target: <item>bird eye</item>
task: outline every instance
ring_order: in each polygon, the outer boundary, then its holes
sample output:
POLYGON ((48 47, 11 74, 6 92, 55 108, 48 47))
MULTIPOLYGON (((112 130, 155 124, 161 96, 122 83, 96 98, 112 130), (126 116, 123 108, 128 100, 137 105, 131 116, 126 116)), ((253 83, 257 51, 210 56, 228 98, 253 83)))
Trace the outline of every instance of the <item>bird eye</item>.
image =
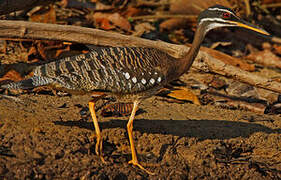
POLYGON ((231 14, 227 12, 224 12, 222 15, 224 19, 229 19, 231 16, 231 14))

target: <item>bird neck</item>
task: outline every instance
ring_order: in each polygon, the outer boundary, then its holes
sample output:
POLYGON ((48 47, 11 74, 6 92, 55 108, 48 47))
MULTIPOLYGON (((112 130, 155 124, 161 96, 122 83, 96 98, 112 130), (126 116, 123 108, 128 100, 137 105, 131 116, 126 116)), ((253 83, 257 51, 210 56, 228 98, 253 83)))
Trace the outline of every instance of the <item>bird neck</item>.
POLYGON ((179 60, 180 70, 181 75, 185 73, 189 70, 195 59, 199 51, 201 44, 201 43, 204 39, 205 35, 205 33, 202 26, 198 26, 197 31, 196 29, 195 35, 193 40, 192 45, 189 50, 184 56, 184 57, 179 60))

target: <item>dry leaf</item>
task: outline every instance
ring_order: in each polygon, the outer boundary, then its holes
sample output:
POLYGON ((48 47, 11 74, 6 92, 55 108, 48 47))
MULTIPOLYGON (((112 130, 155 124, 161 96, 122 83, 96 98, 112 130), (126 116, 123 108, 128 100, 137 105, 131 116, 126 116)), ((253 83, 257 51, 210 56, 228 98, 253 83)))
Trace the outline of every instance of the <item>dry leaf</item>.
POLYGON ((267 49, 265 49, 265 50, 254 53, 249 54, 246 58, 247 59, 251 60, 257 63, 270 67, 277 68, 281 69, 281 58, 277 56, 269 50, 267 49))
POLYGON ((0 81, 5 81, 7 80, 16 81, 14 82, 18 81, 23 80, 23 79, 20 74, 20 73, 14 70, 12 70, 8 71, 1 79, 0 77, 0 81))
POLYGON ((108 18, 113 24, 119 27, 124 30, 129 31, 131 30, 131 25, 127 19, 119 15, 121 14, 117 13, 113 13, 115 14, 111 14, 108 18))
POLYGON ((143 23, 135 25, 134 29, 136 30, 133 32, 134 37, 135 36, 139 36, 139 37, 145 33, 147 33, 155 30, 155 27, 153 26, 149 23, 143 23))
POLYGON ((33 14, 30 15, 30 21, 36 22, 47 23, 51 23, 55 24, 56 22, 56 13, 53 7, 51 5, 50 8, 48 10, 44 9, 43 8, 37 11, 33 14), (41 12, 42 11, 44 12, 41 12))
POLYGON ((34 46, 30 47, 30 48, 27 54, 27 55, 26 59, 27 58, 26 60, 28 60, 28 57, 32 55, 34 55, 38 52, 37 51, 35 46, 34 46))
POLYGON ((102 29, 106 30, 110 30, 115 28, 115 26, 114 26, 110 23, 108 19, 104 18, 96 18, 96 23, 100 25, 98 26, 102 29))
POLYGON ((70 45, 68 45, 63 49, 59 49, 56 51, 55 58, 56 58, 64 52, 69 51, 70 51, 70 45))
POLYGON ((37 49, 39 53, 44 60, 47 60, 47 55, 46 57, 45 49, 44 45, 40 42, 38 42, 37 47, 37 49))
POLYGON ((100 24, 101 28, 106 29, 106 30, 114 28, 115 27, 111 25, 110 22, 114 25, 119 27, 124 30, 129 31, 131 30, 131 26, 128 20, 120 15, 121 14, 117 13, 111 14, 98 12, 94 14, 93 17, 98 24, 100 24))
POLYGON ((95 10, 98 11, 105 11, 108 10, 106 11, 111 10, 114 8, 112 5, 106 5, 100 2, 96 2, 95 5, 95 10))
MULTIPOLYGON (((159 26, 161 31, 167 30, 171 31, 170 30, 176 29, 180 27, 184 27, 186 26, 188 21, 186 19, 176 18, 171 18, 173 19, 169 19, 162 22, 159 26)), ((196 22, 196 21, 197 20, 193 21, 196 22)))
POLYGON ((281 55, 281 45, 274 44, 273 46, 274 50, 275 53, 279 55, 281 55))
POLYGON ((173 90, 168 94, 166 95, 168 96, 179 100, 190 101, 194 103, 194 104, 201 105, 201 104, 197 96, 190 90, 186 88, 183 88, 179 89, 173 90))
POLYGON ((130 5, 124 13, 121 14, 126 17, 130 17, 135 16, 141 13, 141 10, 137 8, 131 6, 130 5))

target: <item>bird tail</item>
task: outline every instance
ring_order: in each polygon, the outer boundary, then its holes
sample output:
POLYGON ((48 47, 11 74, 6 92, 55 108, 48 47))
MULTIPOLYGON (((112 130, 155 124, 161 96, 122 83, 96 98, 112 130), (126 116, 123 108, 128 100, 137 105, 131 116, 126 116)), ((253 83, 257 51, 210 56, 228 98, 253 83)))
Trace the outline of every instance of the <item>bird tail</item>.
POLYGON ((51 78, 38 76, 34 76, 28 79, 17 82, 15 82, 7 84, 1 85, 1 88, 10 89, 30 89, 41 86, 47 85, 55 81, 51 78))

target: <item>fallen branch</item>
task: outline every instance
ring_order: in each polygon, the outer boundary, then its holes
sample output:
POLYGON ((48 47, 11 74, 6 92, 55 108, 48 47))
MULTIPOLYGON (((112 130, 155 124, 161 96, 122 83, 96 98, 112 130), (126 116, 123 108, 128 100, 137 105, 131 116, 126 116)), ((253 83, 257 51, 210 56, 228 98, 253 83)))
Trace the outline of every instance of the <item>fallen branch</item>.
POLYGON ((131 36, 122 35, 117 33, 114 33, 96 29, 76 26, 63 25, 51 24, 37 23, 21 21, 12 21, 0 20, 0 37, 17 38, 35 39, 56 40, 74 42, 86 44, 90 44, 108 46, 133 46, 148 47, 157 48, 170 54, 176 57, 182 57, 182 49, 189 50, 185 46, 166 43, 157 41, 153 41, 131 36))
MULTIPOLYGON (((132 36, 121 35, 121 34, 103 31, 101 30, 82 27, 65 25, 47 24, 18 21, 6 21, 0 20, 0 37, 17 38, 43 39, 48 40, 53 40, 68 41, 86 44, 90 44, 108 46, 133 46, 157 48, 177 58, 183 57, 183 56, 190 48, 186 46, 172 44, 160 41, 153 41, 132 36)), ((276 82, 264 77, 258 76, 223 62, 220 59, 234 58, 227 55, 211 49, 202 47, 193 66, 195 68, 208 72, 212 72, 229 77, 233 78, 252 85, 279 93, 281 93, 281 83, 276 82)))
MULTIPOLYGON (((201 50, 197 58, 201 59, 198 62, 198 60, 193 63, 193 67, 197 69, 202 70, 206 72, 211 72, 219 74, 228 77, 247 83, 254 86, 273 91, 279 93, 281 92, 281 83, 272 80, 265 77, 259 76, 249 72, 243 70, 234 66, 226 64, 222 61, 214 57, 214 54, 218 53, 214 50, 208 48, 202 47, 201 46, 201 50)), ((227 56, 225 53, 223 58, 228 58, 228 54, 227 56)))

